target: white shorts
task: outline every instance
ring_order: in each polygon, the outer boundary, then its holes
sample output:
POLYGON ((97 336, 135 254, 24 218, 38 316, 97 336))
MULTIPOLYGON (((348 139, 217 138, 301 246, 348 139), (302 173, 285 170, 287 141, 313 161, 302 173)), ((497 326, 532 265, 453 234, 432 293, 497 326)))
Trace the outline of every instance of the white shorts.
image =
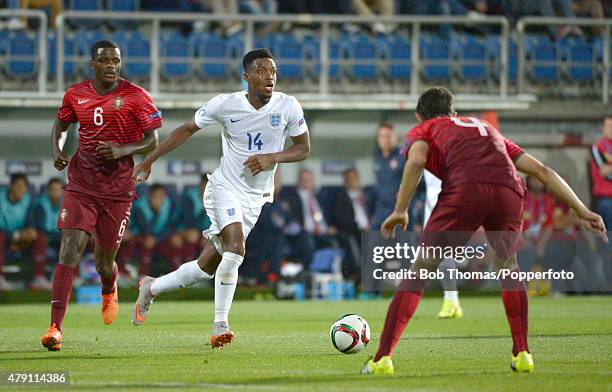
POLYGON ((250 207, 241 203, 234 193, 222 185, 216 184, 215 185, 211 179, 206 186, 203 198, 203 203, 207 214, 211 221, 211 225, 207 230, 203 231, 203 235, 208 239, 212 241, 221 255, 223 251, 218 235, 227 225, 238 222, 241 222, 245 241, 258 219, 263 205, 256 207, 250 207))

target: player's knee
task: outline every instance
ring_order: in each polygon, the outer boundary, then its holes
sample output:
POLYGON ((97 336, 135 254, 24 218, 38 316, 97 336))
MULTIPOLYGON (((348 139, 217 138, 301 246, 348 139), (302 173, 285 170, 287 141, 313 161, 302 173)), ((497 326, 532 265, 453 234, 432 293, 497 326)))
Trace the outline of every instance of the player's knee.
POLYGON ((229 241, 228 243, 224 243, 223 246, 224 251, 227 252, 233 253, 242 256, 244 256, 245 252, 245 246, 244 242, 240 241, 229 241))
POLYGON ((68 237, 62 239, 62 244, 60 248, 59 259, 60 264, 63 264, 68 266, 73 267, 77 266, 80 260, 81 256, 82 250, 79 243, 77 239, 68 237))

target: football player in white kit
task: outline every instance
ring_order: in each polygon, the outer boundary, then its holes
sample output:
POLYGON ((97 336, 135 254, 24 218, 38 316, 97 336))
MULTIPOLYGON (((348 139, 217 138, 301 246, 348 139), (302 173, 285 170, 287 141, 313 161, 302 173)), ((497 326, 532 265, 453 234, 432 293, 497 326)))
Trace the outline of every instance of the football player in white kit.
MULTIPOLYGON (((438 318, 446 319, 453 318, 460 318, 464 315, 462 309, 459 303, 457 287, 456 281, 448 277, 448 269, 453 269, 457 267, 455 260, 449 259, 445 259, 439 266, 440 269, 445 269, 445 278, 441 280, 444 291, 444 300, 442 308, 438 314, 438 318)), ((439 193, 441 192, 442 181, 425 169, 424 174, 424 178, 426 186, 426 197, 424 213, 424 221, 423 226, 425 227, 434 208, 437 202, 439 193)))
POLYGON ((257 221, 263 205, 267 202, 272 202, 274 191, 274 175, 278 163, 298 162, 307 159, 310 153, 309 135, 302 108, 295 97, 274 91, 277 77, 277 68, 272 54, 266 49, 256 49, 246 54, 243 59, 244 74, 243 78, 248 84, 247 91, 219 95, 211 99, 188 120, 176 129, 140 164, 134 168, 133 177, 138 181, 146 180, 156 159, 178 147, 197 131, 213 123, 219 123, 223 126, 222 137, 222 155, 219 166, 210 176, 204 193, 203 202, 211 222, 210 228, 202 233, 208 240, 198 259, 184 263, 176 270, 159 278, 145 277, 140 282, 138 299, 133 307, 132 320, 135 325, 140 325, 145 321, 154 298, 161 293, 192 285, 202 279, 215 279, 215 313, 211 343, 211 347, 219 349, 233 340, 234 334, 229 328, 228 317, 238 279, 238 270, 244 258, 246 238, 257 221), (293 145, 284 151, 285 139, 289 135, 293 145))

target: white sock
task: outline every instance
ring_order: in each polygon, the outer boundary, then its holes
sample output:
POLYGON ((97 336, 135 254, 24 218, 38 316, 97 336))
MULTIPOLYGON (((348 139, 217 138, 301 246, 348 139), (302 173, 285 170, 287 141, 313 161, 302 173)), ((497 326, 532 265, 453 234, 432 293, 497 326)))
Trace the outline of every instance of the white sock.
POLYGON ((235 253, 223 252, 222 259, 216 271, 215 278, 215 322, 224 321, 228 321, 228 315, 230 310, 237 284, 238 278, 238 271, 239 267, 243 261, 244 257, 235 253))
POLYGON ((197 259, 183 264, 176 270, 170 273, 155 279, 151 287, 151 291, 153 295, 157 295, 161 293, 174 290, 183 287, 187 287, 203 279, 212 279, 214 275, 210 275, 203 271, 202 271, 197 262, 197 259))
POLYGON ((444 300, 449 300, 454 302, 457 303, 459 302, 458 295, 458 291, 444 291, 444 300))

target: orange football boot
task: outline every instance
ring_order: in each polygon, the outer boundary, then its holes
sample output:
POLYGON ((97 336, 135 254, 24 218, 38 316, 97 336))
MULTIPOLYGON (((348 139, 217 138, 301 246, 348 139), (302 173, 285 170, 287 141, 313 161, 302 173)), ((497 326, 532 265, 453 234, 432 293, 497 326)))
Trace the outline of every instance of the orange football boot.
POLYGON ((229 328, 228 322, 223 321, 221 322, 215 322, 213 325, 213 334, 210 341, 212 348, 220 350, 226 345, 230 344, 233 340, 235 335, 229 328))
POLYGON ((102 294, 101 302, 102 304, 102 308, 101 312, 103 321, 106 325, 111 324, 116 318, 119 310, 117 285, 115 283, 115 289, 113 293, 109 294, 102 294))
POLYGON ((61 331, 57 328, 55 323, 48 328, 47 334, 40 337, 41 344, 50 351, 60 351, 61 347, 62 335, 61 331))

